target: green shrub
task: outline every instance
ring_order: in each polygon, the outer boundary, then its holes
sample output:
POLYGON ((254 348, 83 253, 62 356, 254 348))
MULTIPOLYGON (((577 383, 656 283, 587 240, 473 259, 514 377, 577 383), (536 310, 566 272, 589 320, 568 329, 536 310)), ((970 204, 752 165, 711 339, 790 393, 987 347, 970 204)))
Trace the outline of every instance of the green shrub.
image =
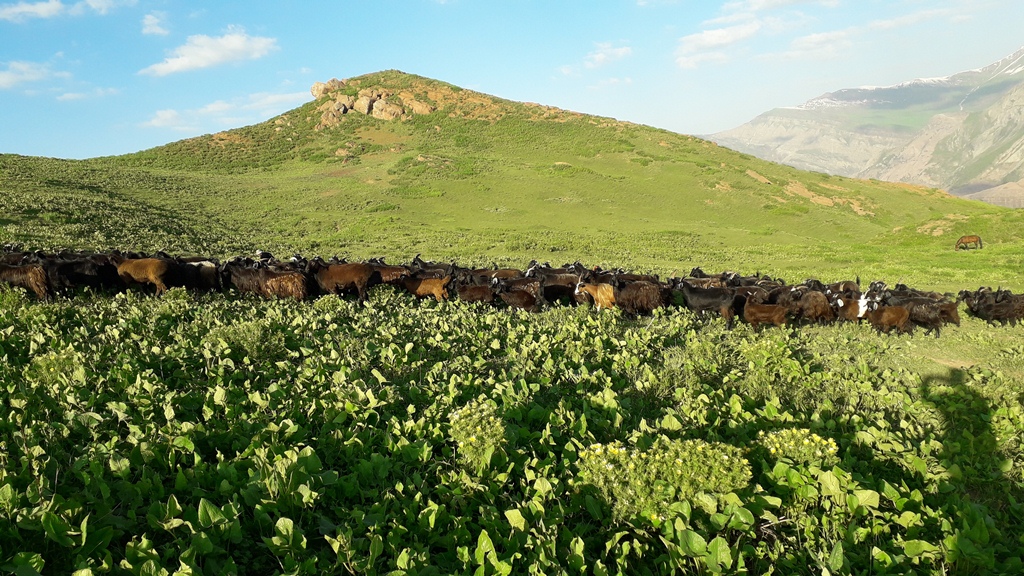
POLYGON ((592 485, 599 491, 611 508, 616 519, 621 521, 640 516, 663 516, 674 503, 692 499, 701 494, 722 495, 744 488, 751 480, 751 468, 740 449, 729 445, 698 440, 675 440, 660 436, 649 449, 626 448, 620 440, 606 445, 594 444, 580 452, 578 479, 584 483, 592 485))
POLYGON ((757 439, 758 444, 766 450, 771 458, 791 464, 797 464, 814 465, 824 469, 838 464, 837 449, 836 443, 832 438, 826 439, 804 428, 794 428, 767 432, 763 430, 758 432, 757 439))
POLYGON ((452 412, 449 417, 450 429, 449 434, 452 440, 456 442, 459 459, 468 468, 480 472, 488 466, 493 455, 506 444, 506 427, 494 402, 485 398, 472 401, 462 408, 452 412))

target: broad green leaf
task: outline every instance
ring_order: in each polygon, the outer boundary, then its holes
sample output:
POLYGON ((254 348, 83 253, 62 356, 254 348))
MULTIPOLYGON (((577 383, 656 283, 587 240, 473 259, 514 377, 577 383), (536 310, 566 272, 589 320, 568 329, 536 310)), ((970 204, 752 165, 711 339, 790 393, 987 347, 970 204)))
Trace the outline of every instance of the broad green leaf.
POLYGON ((522 514, 518 509, 511 509, 504 512, 504 514, 512 527, 521 531, 525 531, 526 523, 525 519, 522 514))
POLYGON ((201 527, 208 528, 226 521, 220 509, 202 497, 199 504, 198 511, 199 523, 201 527))
POLYGON ((873 490, 857 490, 853 493, 857 498, 861 506, 870 509, 877 509, 880 504, 880 497, 879 493, 873 490))
POLYGON ((41 520, 46 536, 65 547, 74 547, 76 543, 67 535, 71 530, 70 525, 57 515, 50 512, 43 512, 41 520))
POLYGON ((918 557, 930 553, 936 552, 940 549, 938 547, 926 541, 920 540, 910 540, 903 543, 904 551, 909 557, 918 557))
POLYGON ((839 480, 832 471, 823 471, 818 477, 818 481, 820 485, 820 491, 823 496, 838 496, 843 494, 839 480))
POLYGON ((682 425, 677 418, 673 415, 670 414, 665 416, 662 420, 660 425, 663 429, 671 431, 676 431, 682 429, 682 425))
POLYGON ((376 534, 371 536, 370 551, 370 556, 369 562, 372 567, 374 562, 382 553, 384 549, 383 539, 380 535, 376 534))
POLYGON ((692 557, 704 557, 707 553, 707 542, 701 535, 689 529, 685 529, 677 534, 680 547, 685 555, 692 557))
POLYGON ((843 545, 841 541, 837 541, 830 554, 828 560, 828 566, 834 573, 840 573, 843 567, 845 558, 843 545))
POLYGON ((707 551, 708 555, 706 560, 713 570, 717 571, 730 568, 732 564, 732 556, 729 544, 723 537, 719 536, 711 541, 707 547, 707 551))
POLYGON ((495 550, 492 541, 485 528, 479 534, 476 548, 474 553, 474 557, 477 564, 484 564, 488 553, 494 554, 495 550))

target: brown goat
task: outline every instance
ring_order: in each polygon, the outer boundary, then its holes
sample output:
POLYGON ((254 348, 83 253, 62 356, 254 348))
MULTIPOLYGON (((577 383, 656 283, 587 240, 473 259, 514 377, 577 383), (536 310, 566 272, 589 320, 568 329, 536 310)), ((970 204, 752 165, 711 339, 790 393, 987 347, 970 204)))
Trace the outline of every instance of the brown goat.
POLYGON ((381 282, 387 284, 400 285, 400 281, 404 278, 410 275, 409 269, 404 266, 377 264, 371 264, 372 268, 380 274, 381 282))
POLYGON ((156 288, 156 296, 160 295, 172 286, 180 286, 182 273, 179 264, 171 260, 159 258, 142 258, 138 259, 124 259, 117 264, 117 273, 127 286, 134 283, 143 284, 153 284, 156 288))
POLYGON ((45 271, 42 266, 37 264, 23 265, 10 265, 0 264, 0 282, 30 290, 41 300, 48 299, 50 291, 50 285, 45 271))
POLYGON ((628 283, 617 292, 616 303, 628 316, 649 315, 656 309, 667 305, 670 292, 659 283, 647 281, 636 281, 628 283))
POLYGON ((868 302, 866 298, 852 298, 841 296, 834 296, 835 312, 838 320, 850 322, 858 322, 863 318, 867 311, 867 306, 868 302))
POLYGON ((429 278, 405 278, 401 279, 400 284, 409 292, 419 298, 430 296, 434 296, 438 302, 448 299, 447 285, 451 279, 449 276, 441 279, 429 278))
POLYGON ((611 308, 615 307, 616 301, 614 286, 605 283, 597 284, 590 284, 579 282, 576 286, 575 292, 578 296, 585 292, 592 298, 595 305, 598 310, 605 308, 611 308))
POLYGON ((896 328, 900 332, 908 332, 912 325, 908 326, 909 316, 909 311, 906 307, 900 306, 878 306, 877 303, 871 303, 873 304, 865 316, 875 329, 881 334, 882 332, 889 333, 892 328, 896 328))
POLYGON ((816 291, 809 291, 801 297, 797 304, 798 312, 798 316, 812 322, 825 323, 835 320, 835 314, 824 293, 816 291))
POLYGON ((504 291, 499 293, 500 298, 510 307, 521 309, 531 312, 537 312, 540 310, 537 298, 532 294, 524 290, 514 290, 510 291, 504 291))
POLYGON ((263 291, 265 296, 283 298, 293 298, 299 301, 305 300, 309 295, 308 284, 306 278, 303 274, 296 272, 273 272, 267 271, 267 276, 263 283, 263 291))
POLYGON ((366 263, 324 264, 314 262, 310 269, 311 274, 323 292, 338 295, 347 290, 355 290, 360 301, 365 301, 367 297, 367 289, 381 282, 381 275, 374 267, 366 263))
POLYGON ((480 302, 493 303, 494 299, 494 292, 490 285, 459 285, 456 290, 459 299, 466 302, 480 302))
POLYGON ((771 324, 782 327, 786 322, 786 318, 788 311, 786 307, 781 305, 759 304, 755 303, 748 299, 745 304, 743 310, 743 318, 756 329, 762 324, 771 324))

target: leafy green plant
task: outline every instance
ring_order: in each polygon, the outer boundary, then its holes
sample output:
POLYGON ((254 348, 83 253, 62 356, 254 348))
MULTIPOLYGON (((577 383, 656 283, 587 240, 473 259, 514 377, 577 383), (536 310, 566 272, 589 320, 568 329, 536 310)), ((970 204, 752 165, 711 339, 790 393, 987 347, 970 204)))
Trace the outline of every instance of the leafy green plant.
POLYGON ((758 444, 768 452, 771 458, 793 464, 813 465, 822 468, 830 468, 839 462, 837 455, 837 446, 834 440, 824 438, 804 428, 792 428, 767 432, 763 430, 758 431, 757 438, 758 444))
POLYGON ((660 435, 648 449, 628 448, 618 441, 608 445, 594 444, 580 451, 578 481, 594 486, 609 504, 616 519, 623 520, 637 517, 664 518, 675 504, 708 495, 716 497, 745 488, 751 478, 751 469, 741 450, 732 446, 695 440, 673 440, 660 435))
POLYGON ((460 461, 470 469, 480 472, 489 465, 494 454, 502 449, 506 442, 506 427, 494 402, 485 398, 479 398, 452 412, 448 417, 450 425, 449 435, 456 444, 460 461))

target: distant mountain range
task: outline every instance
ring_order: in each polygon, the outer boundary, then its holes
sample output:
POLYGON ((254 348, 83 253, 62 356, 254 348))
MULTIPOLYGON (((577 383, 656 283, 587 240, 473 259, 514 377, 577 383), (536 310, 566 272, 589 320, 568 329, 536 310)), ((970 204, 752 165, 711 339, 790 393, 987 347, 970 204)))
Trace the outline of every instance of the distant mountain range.
POLYGON ((768 160, 831 174, 917 184, 944 189, 956 195, 1010 207, 1024 208, 1024 48, 988 66, 940 78, 921 78, 892 86, 850 88, 827 93, 795 107, 773 109, 734 129, 709 136, 718 144, 768 160))

